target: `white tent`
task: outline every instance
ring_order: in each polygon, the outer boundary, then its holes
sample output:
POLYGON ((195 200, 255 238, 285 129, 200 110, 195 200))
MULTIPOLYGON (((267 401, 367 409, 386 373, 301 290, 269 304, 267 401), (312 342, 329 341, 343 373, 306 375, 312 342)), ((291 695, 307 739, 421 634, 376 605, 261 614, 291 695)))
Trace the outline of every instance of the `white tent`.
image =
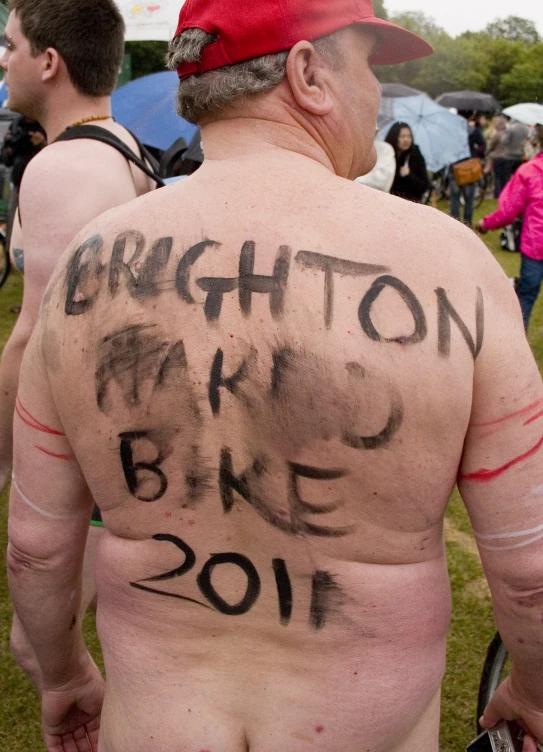
POLYGON ((126 41, 142 41, 153 40, 170 41, 173 37, 177 28, 180 10, 185 0, 117 0, 126 24, 126 41))

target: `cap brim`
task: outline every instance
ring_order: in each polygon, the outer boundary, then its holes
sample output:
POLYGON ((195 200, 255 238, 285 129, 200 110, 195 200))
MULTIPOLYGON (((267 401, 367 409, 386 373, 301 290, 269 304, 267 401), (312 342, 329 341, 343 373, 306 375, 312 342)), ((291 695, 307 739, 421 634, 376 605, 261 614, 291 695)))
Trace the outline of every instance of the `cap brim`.
POLYGON ((434 51, 430 44, 417 35, 401 27, 379 18, 374 17, 359 21, 362 25, 374 27, 379 36, 380 46, 370 60, 371 65, 390 65, 402 63, 432 55, 434 51))

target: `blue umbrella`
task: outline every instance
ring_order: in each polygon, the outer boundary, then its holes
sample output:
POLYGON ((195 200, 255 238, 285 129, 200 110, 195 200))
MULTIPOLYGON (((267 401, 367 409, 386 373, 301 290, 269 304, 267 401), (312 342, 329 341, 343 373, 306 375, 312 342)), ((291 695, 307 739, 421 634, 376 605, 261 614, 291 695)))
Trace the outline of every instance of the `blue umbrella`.
POLYGON ((167 71, 149 75, 135 80, 116 90, 112 97, 113 115, 118 122, 133 132, 142 143, 163 150, 168 149, 178 138, 183 137, 188 145, 197 131, 197 126, 190 124, 176 114, 175 102, 178 79, 176 72, 167 71))
MULTIPOLYGON (((424 157, 429 171, 437 172, 445 166, 471 157, 468 141, 468 124, 465 119, 448 111, 425 95, 382 100, 382 113, 399 121, 404 122, 411 127, 415 142, 419 147, 424 157)), ((390 129, 389 125, 378 133, 378 140, 385 140, 387 134, 390 129)))

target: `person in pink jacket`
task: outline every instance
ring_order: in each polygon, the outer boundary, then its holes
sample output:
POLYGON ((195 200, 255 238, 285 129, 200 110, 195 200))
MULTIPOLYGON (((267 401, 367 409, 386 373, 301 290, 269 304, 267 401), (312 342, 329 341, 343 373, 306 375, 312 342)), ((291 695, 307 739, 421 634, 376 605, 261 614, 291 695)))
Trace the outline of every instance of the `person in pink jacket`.
POLYGON ((520 167, 505 187, 499 199, 499 206, 497 211, 481 220, 477 228, 481 233, 502 228, 510 224, 521 215, 525 215, 521 239, 521 249, 522 258, 520 278, 517 290, 525 326, 527 330, 531 313, 539 294, 543 280, 543 125, 537 125, 534 136, 538 153, 534 158, 520 167))

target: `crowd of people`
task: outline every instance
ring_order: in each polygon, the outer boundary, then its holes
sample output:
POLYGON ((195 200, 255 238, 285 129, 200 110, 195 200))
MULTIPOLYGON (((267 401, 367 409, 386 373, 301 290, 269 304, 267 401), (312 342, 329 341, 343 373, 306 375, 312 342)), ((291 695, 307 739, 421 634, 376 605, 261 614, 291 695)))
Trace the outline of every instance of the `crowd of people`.
MULTIPOLYGON (((449 166, 445 171, 450 193, 450 215, 481 233, 500 229, 504 230, 502 246, 505 250, 519 251, 522 256, 520 274, 515 283, 527 331, 532 310, 540 292, 543 276, 543 181, 541 177, 541 155, 543 151, 542 124, 531 128, 517 121, 511 121, 499 113, 490 120, 483 114, 470 115, 466 114, 468 121, 468 141, 471 160, 449 166), (483 174, 493 175, 493 194, 499 201, 499 210, 473 226, 475 193, 483 174), (461 170, 467 163, 472 168, 465 180, 461 170)), ((412 129, 407 123, 397 122, 390 127, 384 142, 376 141, 377 165, 368 175, 357 178, 356 182, 366 185, 416 203, 432 200, 432 186, 423 155, 414 140, 412 129)))
MULTIPOLYGON (((497 624, 513 662, 512 675, 500 686, 480 721, 485 728, 516 719, 525 731, 524 752, 536 752, 543 735, 543 568, 541 430, 543 383, 529 347, 515 291, 480 239, 460 222, 417 205, 430 186, 424 160, 407 123, 395 125, 379 151, 391 174, 386 180, 376 163, 374 140, 381 90, 372 68, 430 56, 431 46, 412 33, 374 16, 370 0, 299 0, 298 5, 263 0, 248 10, 243 0, 193 0, 183 5, 167 63, 179 76, 177 111, 201 129, 205 161, 195 174, 171 186, 161 187, 144 147, 111 117, 111 98, 124 48, 124 21, 112 0, 11 0, 3 61, 11 108, 42 127, 48 143, 24 170, 11 243, 24 259, 23 308, 0 362, 0 489, 11 480, 7 569, 13 607, 12 652, 41 696, 43 734, 48 752, 161 752, 166 749, 295 752, 310 745, 315 752, 439 752, 440 696, 451 604, 444 543, 444 516, 455 483, 467 507, 491 591, 497 624), (83 641, 82 614, 95 603, 107 678, 102 677, 83 641), (384 191, 358 185, 373 172, 384 191)), ((540 156, 519 168, 500 195, 500 211, 480 225, 483 232, 511 219, 502 203, 508 195, 525 214, 525 254, 541 245, 539 212, 531 193, 543 164, 540 156)), ((471 153, 484 157, 481 120, 470 124, 471 153)))

